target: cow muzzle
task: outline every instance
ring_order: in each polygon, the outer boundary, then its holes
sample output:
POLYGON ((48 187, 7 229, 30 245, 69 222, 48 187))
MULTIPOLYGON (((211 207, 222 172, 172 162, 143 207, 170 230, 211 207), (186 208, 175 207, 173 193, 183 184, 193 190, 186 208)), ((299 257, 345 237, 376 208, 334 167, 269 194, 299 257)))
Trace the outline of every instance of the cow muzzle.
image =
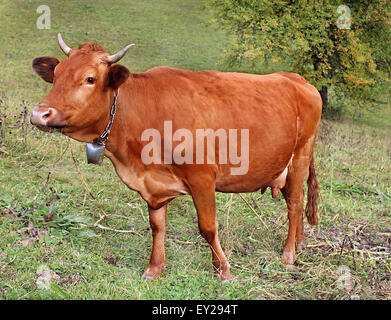
POLYGON ((44 131, 54 131, 57 129, 63 129, 65 125, 62 114, 56 109, 51 107, 41 106, 41 105, 35 107, 32 111, 30 118, 31 124, 35 125, 40 129, 44 131))

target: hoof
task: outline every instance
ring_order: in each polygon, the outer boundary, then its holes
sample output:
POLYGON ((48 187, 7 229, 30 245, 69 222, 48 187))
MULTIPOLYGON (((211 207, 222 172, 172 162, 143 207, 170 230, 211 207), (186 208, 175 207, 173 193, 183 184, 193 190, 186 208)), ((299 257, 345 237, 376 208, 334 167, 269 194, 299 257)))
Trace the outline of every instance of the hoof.
POLYGON ((285 267, 286 270, 291 272, 292 271, 296 270, 295 269, 295 266, 291 264, 286 264, 285 267))
POLYGON ((140 277, 145 280, 149 280, 154 279, 152 278, 154 277, 150 276, 144 274, 140 277))
POLYGON ((144 272, 142 276, 142 279, 149 280, 159 277, 161 273, 165 267, 164 265, 162 266, 148 266, 144 272))
POLYGON ((221 284, 224 286, 228 285, 231 281, 233 279, 228 279, 230 280, 227 279, 225 280, 221 280, 221 284))
POLYGON ((295 261, 295 254, 291 251, 284 250, 281 258, 283 263, 287 265, 293 265, 295 261))
POLYGON ((234 278, 231 274, 230 271, 230 266, 228 262, 226 261, 227 262, 219 263, 213 263, 214 273, 214 275, 218 277, 222 284, 226 284, 227 283, 234 278))
POLYGON ((223 275, 225 276, 221 275, 219 277, 220 280, 222 285, 226 285, 234 279, 234 277, 229 273, 225 275, 223 275))
POLYGON ((221 284, 225 285, 229 283, 230 281, 234 279, 234 278, 229 271, 227 272, 218 274, 217 272, 217 275, 221 282, 221 284))

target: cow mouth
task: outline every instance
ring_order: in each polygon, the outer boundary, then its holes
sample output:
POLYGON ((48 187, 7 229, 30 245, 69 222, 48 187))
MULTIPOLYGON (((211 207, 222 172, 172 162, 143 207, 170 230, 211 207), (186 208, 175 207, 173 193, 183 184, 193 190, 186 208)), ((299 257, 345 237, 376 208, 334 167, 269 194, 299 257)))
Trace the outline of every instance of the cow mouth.
POLYGON ((47 126, 36 124, 32 124, 40 130, 42 131, 51 133, 56 132, 62 132, 65 127, 65 126, 56 125, 52 126, 47 126))

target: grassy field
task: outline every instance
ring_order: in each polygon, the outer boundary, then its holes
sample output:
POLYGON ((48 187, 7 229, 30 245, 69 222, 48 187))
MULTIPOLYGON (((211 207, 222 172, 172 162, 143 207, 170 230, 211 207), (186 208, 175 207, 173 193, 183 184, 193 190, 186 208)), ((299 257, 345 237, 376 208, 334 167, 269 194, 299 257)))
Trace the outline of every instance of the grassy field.
POLYGON ((61 32, 67 44, 74 47, 83 42, 95 40, 110 52, 115 52, 131 41, 137 44, 120 62, 136 73, 157 65, 165 65, 196 70, 209 69, 228 70, 218 62, 229 40, 228 35, 208 23, 209 14, 198 0, 98 1, 44 1, 51 8, 51 30, 38 30, 36 25, 38 1, 0 1, 0 114, 2 121, 0 140, 0 299, 391 299, 391 107, 385 107, 381 114, 370 114, 360 121, 322 121, 316 148, 315 162, 321 191, 320 206, 321 223, 316 227, 305 226, 308 248, 299 254, 294 269, 286 269, 279 259, 287 232, 286 207, 281 195, 273 201, 269 192, 248 194, 217 194, 217 204, 221 243, 230 261, 235 279, 225 287, 213 276, 209 249, 198 232, 195 210, 189 195, 175 200, 169 206, 166 246, 167 268, 159 279, 148 281, 141 280, 141 275, 149 260, 151 237, 146 206, 141 198, 121 183, 107 158, 101 168, 87 165, 83 145, 59 135, 40 132, 30 125, 28 119, 32 107, 44 97, 50 86, 42 81, 31 69, 31 60, 38 55, 52 55, 64 59, 56 41, 56 33, 61 32), (43 264, 55 273, 51 290, 46 290, 36 284, 43 264), (92 199, 85 188, 71 155, 71 150, 89 187, 97 200, 92 199), (100 222, 100 227, 93 225, 101 216, 101 207, 109 216, 100 222))

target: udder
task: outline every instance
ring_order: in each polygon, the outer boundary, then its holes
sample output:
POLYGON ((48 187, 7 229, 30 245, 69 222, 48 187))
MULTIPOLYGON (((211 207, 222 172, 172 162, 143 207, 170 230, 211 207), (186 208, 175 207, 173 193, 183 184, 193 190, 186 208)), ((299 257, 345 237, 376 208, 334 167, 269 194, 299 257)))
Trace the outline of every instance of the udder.
POLYGON ((262 188, 261 192, 262 194, 266 191, 267 187, 270 187, 272 191, 272 197, 275 198, 278 196, 278 193, 280 189, 284 188, 284 187, 286 183, 287 173, 288 175, 288 169, 292 161, 293 156, 292 156, 288 164, 280 175, 275 179, 262 188))

